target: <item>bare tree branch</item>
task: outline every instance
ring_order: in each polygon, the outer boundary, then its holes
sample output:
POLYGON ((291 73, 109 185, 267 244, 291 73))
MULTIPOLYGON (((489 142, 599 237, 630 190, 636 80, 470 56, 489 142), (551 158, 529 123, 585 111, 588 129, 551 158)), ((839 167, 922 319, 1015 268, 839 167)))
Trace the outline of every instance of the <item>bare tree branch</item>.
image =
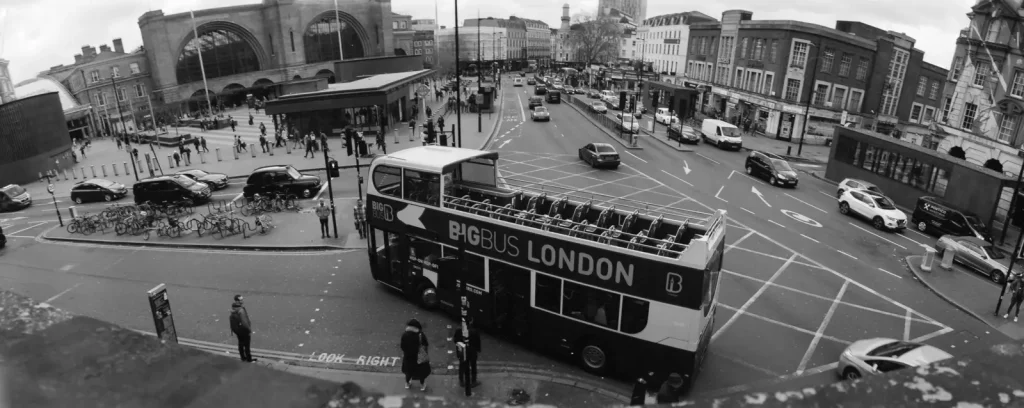
POLYGON ((578 15, 570 28, 570 32, 566 39, 567 45, 576 50, 581 62, 588 63, 605 63, 617 58, 620 44, 623 37, 623 30, 620 24, 613 19, 597 19, 589 15, 578 15))

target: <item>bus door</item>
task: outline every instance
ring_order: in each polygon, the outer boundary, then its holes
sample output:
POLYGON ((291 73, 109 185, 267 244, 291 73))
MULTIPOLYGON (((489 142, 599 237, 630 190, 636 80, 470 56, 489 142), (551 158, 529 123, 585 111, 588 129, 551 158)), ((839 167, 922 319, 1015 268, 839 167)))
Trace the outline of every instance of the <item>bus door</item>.
POLYGON ((491 292, 493 304, 491 316, 495 327, 500 331, 518 340, 526 340, 529 334, 528 313, 530 306, 530 271, 526 269, 489 258, 489 268, 491 292))
POLYGON ((409 238, 395 233, 373 228, 371 233, 369 246, 373 251, 374 262, 372 264, 372 269, 375 279, 406 292, 410 279, 406 265, 408 242, 400 242, 409 238))

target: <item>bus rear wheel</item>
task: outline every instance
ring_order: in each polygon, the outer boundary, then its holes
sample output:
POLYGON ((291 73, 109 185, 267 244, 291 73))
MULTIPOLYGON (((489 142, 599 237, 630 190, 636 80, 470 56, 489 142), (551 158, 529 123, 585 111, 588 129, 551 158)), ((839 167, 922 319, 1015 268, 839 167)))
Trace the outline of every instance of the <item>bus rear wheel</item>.
POLYGON ((586 370, 596 374, 598 374, 606 372, 609 366, 608 356, 604 347, 596 343, 588 342, 580 349, 580 360, 586 370))
POLYGON ((424 284, 418 289, 419 302, 424 308, 429 309, 435 309, 438 305, 438 298, 436 290, 433 286, 428 284, 424 284))

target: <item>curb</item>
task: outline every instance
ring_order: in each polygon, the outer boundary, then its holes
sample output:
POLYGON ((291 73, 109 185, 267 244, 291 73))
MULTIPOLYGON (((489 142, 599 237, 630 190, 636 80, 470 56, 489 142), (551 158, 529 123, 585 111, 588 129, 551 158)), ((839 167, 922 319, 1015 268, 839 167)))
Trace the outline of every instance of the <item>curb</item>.
POLYGON ((366 248, 354 248, 337 246, 321 245, 295 246, 278 246, 260 245, 246 246, 232 245, 169 243, 137 242, 133 242, 93 239, 65 238, 46 237, 45 233, 40 237, 41 241, 95 244, 112 246, 135 247, 167 248, 188 249, 225 250, 243 252, 323 252, 345 250, 364 249, 366 248))
POLYGON ((977 319, 992 328, 998 330, 996 327, 990 324, 979 314, 965 307, 958 302, 949 297, 929 284, 926 280, 921 278, 923 272, 917 270, 919 269, 911 259, 912 258, 918 261, 923 257, 920 255, 911 255, 904 258, 907 267, 917 280, 932 292, 939 296, 942 299, 951 304, 958 309, 977 319))
POLYGON ((570 106, 579 113, 589 122, 599 129, 606 135, 615 141, 628 150, 643 150, 641 146, 633 147, 628 145, 617 137, 612 133, 605 127, 590 117, 587 113, 582 111, 579 107, 575 106, 575 103, 569 103, 570 106))
POLYGON ((799 171, 809 175, 817 179, 828 183, 832 185, 838 186, 839 183, 820 176, 815 173, 814 171, 801 168, 800 169, 796 169, 799 171))
MULTIPOLYGON (((495 120, 489 135, 480 146, 477 150, 486 150, 486 147, 489 145, 496 134, 500 124, 502 120, 500 116, 499 119, 495 120)), ((505 98, 501 97, 498 109, 499 114, 503 114, 504 103, 504 99, 505 98)))

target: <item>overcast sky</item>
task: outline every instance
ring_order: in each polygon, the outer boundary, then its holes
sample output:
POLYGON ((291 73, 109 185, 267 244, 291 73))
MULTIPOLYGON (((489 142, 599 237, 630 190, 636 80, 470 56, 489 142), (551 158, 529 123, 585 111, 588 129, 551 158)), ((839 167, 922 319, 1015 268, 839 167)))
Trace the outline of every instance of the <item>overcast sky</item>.
MULTIPOLYGON (((30 78, 52 66, 73 63, 73 56, 85 45, 111 44, 113 38, 122 38, 126 49, 134 49, 142 44, 137 20, 145 11, 161 9, 167 14, 215 7, 257 3, 261 0, 105 0, 95 2, 76 0, 0 0, 0 58, 11 60, 10 69, 15 83, 30 78)), ((723 11, 729 9, 741 9, 753 11, 755 20, 778 19, 805 21, 833 28, 837 19, 861 21, 883 29, 906 33, 917 40, 916 47, 925 51, 925 61, 944 67, 949 67, 958 32, 967 25, 967 14, 975 0, 869 0, 847 1, 825 0, 719 0, 710 5, 707 1, 648 0, 647 17, 695 10, 720 19, 723 11)), ((582 12, 594 13, 598 0, 518 0, 512 1, 462 0, 459 5, 460 19, 476 17, 478 10, 482 17, 505 17, 512 15, 544 21, 553 27, 559 27, 562 3, 569 3, 573 15, 582 12)), ((433 18, 435 14, 434 2, 428 0, 393 0, 392 11, 420 18, 433 18)), ((441 25, 453 26, 454 0, 438 0, 437 11, 441 25)), ((330 6, 331 0, 307 0, 323 2, 330 6)))

